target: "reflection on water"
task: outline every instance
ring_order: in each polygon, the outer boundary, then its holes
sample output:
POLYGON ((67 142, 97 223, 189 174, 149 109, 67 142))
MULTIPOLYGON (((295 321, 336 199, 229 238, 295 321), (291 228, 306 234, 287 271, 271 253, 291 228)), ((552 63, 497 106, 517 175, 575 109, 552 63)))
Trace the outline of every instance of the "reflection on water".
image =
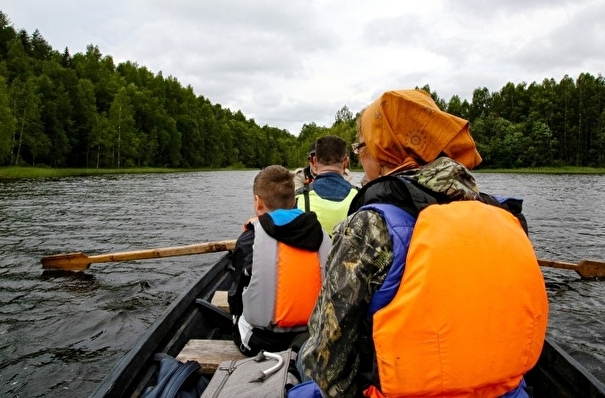
MULTIPOLYGON (((85 272, 75 273, 41 270, 40 259, 44 255, 81 251, 87 254, 94 254, 193 244, 208 241, 234 239, 240 233, 242 223, 252 215, 252 181, 256 171, 234 171, 172 174, 125 175, 0 182, 0 396, 40 397, 50 395, 72 397, 88 395, 117 361, 164 309, 218 258, 219 254, 176 257, 168 259, 94 264, 85 272)), ((605 216, 605 176, 564 176, 476 174, 479 186, 485 192, 522 197, 532 241, 540 258, 576 262, 583 258, 604 260, 605 216)), ((549 294, 551 314, 548 333, 577 359, 604 381, 605 356, 605 281, 583 281, 571 270, 543 269, 549 294)), ((362 173, 354 173, 357 183, 362 173)))
POLYGON ((603 223, 605 216, 605 204, 602 200, 605 196, 605 176, 579 175, 564 175, 560 176, 542 175, 478 174, 476 176, 481 189, 487 192, 497 192, 504 195, 524 198, 524 211, 529 223, 530 235, 539 257, 550 258, 560 261, 576 262, 584 258, 604 259, 603 245, 605 241, 605 230, 603 223))

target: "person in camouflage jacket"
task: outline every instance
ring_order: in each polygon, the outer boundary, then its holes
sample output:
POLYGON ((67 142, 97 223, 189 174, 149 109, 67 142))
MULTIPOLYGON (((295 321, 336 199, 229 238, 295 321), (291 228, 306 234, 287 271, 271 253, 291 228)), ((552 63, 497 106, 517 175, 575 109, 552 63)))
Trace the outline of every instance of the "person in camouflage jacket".
MULTIPOLYGON (((368 316, 368 307, 373 295, 382 285, 393 262, 393 245, 386 222, 377 211, 358 208, 369 203, 393 203, 416 217, 423 208, 437 201, 441 203, 462 200, 476 200, 504 208, 517 217, 527 234, 527 224, 521 212, 521 201, 516 199, 501 199, 480 192, 469 169, 477 165, 481 159, 468 132, 468 122, 443 112, 437 115, 436 106, 427 93, 417 90, 404 91, 408 109, 405 118, 410 134, 393 133, 380 135, 384 129, 389 129, 396 117, 393 113, 405 113, 401 103, 389 110, 386 100, 374 102, 381 108, 366 109, 362 114, 358 126, 358 143, 353 145, 353 152, 358 155, 369 182, 361 190, 351 205, 349 216, 334 229, 333 245, 326 264, 326 278, 309 322, 309 338, 302 346, 299 353, 299 368, 303 375, 303 380, 314 380, 326 397, 348 397, 361 396, 362 391, 371 381, 374 364, 371 320, 368 316), (378 134, 383 138, 379 145, 369 140, 369 134, 364 134, 364 128, 372 130, 372 135, 378 134), (399 180, 404 180, 415 188, 403 193, 399 180), (363 123, 363 115, 370 112, 374 118, 369 122, 363 123)), ((402 100, 390 98, 391 103, 402 100)))
MULTIPOLYGON (((326 279, 323 291, 309 321, 311 339, 303 346, 301 354, 303 358, 314 350, 313 358, 320 359, 312 366, 307 367, 310 376, 326 391, 328 396, 355 396, 358 387, 353 379, 359 372, 363 354, 371 352, 371 342, 369 337, 359 341, 358 336, 371 336, 366 310, 372 296, 382 284, 393 259, 393 246, 385 220, 376 211, 368 210, 354 213, 336 227, 333 239, 333 248, 327 260, 326 273, 330 277, 326 279)), ((477 199, 480 194, 472 176, 465 167, 449 158, 444 157, 400 176, 418 182, 431 191, 453 198, 477 199)), ((361 198, 370 186, 366 185, 360 194, 361 198)), ((360 207, 360 199, 351 206, 360 207)))

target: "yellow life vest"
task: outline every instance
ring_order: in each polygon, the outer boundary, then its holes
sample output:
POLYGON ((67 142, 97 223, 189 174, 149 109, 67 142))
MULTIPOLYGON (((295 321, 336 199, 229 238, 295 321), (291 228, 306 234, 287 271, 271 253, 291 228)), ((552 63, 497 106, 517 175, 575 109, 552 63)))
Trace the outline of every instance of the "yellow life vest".
MULTIPOLYGON (((335 201, 324 199, 317 194, 314 190, 308 191, 308 198, 311 212, 315 212, 320 223, 326 232, 331 235, 335 226, 341 221, 347 217, 350 204, 358 192, 358 189, 352 188, 346 198, 341 201, 335 201)), ((305 204, 306 198, 304 194, 302 194, 297 197, 297 208, 305 211, 305 204)))

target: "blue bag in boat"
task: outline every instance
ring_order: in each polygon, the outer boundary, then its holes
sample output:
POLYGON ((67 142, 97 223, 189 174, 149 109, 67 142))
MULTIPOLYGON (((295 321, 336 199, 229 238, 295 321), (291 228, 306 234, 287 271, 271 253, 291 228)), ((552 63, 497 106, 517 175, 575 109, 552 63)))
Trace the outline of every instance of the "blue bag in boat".
POLYGON ((157 381, 156 385, 145 390, 141 398, 199 398, 208 384, 208 380, 202 376, 199 370, 201 366, 198 362, 194 361, 181 362, 166 354, 156 354, 153 359, 160 361, 157 373, 157 381))

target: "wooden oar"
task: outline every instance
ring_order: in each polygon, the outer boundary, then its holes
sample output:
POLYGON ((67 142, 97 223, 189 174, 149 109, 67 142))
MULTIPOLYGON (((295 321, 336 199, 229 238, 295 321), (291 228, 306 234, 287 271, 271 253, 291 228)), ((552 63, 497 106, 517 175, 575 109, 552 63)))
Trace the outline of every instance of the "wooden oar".
MULTIPOLYGON (((121 252, 89 256, 81 252, 54 255, 43 257, 41 261, 43 268, 65 270, 78 271, 87 269, 93 263, 125 261, 186 255, 208 253, 233 250, 235 246, 235 240, 228 240, 181 246, 150 249, 137 251, 121 252)), ((605 262, 601 262, 593 260, 582 260, 578 264, 548 260, 538 259, 539 266, 573 270, 583 278, 589 279, 598 278, 605 278, 605 262)))
POLYGON ((79 271, 87 269, 91 263, 126 261, 145 259, 208 253, 233 250, 235 246, 235 240, 228 240, 181 246, 150 249, 135 251, 123 252, 95 255, 89 256, 81 252, 54 255, 43 257, 41 261, 43 268, 64 270, 79 271))
POLYGON ((574 270, 583 278, 588 279, 592 279, 596 278, 600 279, 605 278, 605 262, 585 259, 576 264, 572 263, 554 261, 548 260, 538 259, 539 266, 565 269, 574 270))

